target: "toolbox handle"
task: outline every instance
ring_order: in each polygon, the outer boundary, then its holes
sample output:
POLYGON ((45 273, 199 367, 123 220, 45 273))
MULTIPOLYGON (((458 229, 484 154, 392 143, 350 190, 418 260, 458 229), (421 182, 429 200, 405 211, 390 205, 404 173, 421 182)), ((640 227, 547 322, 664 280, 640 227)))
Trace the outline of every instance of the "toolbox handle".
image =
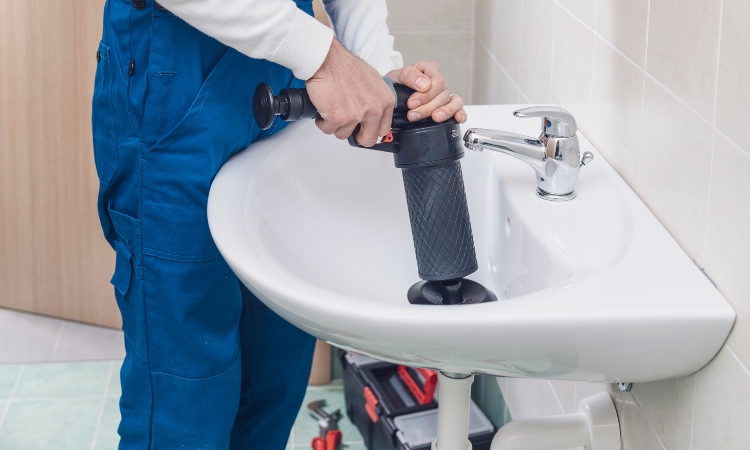
POLYGON ((438 379, 437 373, 432 370, 421 368, 415 369, 425 378, 424 387, 424 391, 421 390, 406 366, 400 365, 398 368, 398 373, 403 382, 405 383, 420 405, 425 405, 431 402, 433 398, 438 379))
POLYGON ((372 421, 373 423, 377 423, 379 419, 379 416, 377 411, 377 407, 379 403, 379 400, 369 386, 364 387, 365 409, 366 412, 372 421))

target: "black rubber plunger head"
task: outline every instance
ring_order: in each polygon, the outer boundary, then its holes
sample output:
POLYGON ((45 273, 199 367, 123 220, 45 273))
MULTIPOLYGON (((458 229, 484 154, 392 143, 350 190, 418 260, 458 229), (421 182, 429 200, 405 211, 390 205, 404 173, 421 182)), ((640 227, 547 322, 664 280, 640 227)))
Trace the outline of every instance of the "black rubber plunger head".
POLYGON ((482 285, 474 281, 462 278, 458 279, 443 281, 421 281, 412 286, 409 290, 407 294, 408 299, 411 304, 442 305, 476 304, 496 301, 497 299, 494 293, 487 289, 482 285))
POLYGON ((266 83, 260 83, 256 88, 253 99, 253 113, 257 124, 263 130, 267 130, 272 126, 275 116, 279 116, 283 121, 295 121, 307 118, 314 118, 317 114, 317 110, 310 100, 308 95, 306 89, 292 88, 287 88, 280 91, 278 96, 274 96, 272 88, 266 83))
POLYGON ((279 112, 278 100, 274 95, 271 87, 266 83, 260 83, 256 88, 253 99, 253 113, 258 126, 263 130, 267 130, 272 125, 274 118, 279 112))

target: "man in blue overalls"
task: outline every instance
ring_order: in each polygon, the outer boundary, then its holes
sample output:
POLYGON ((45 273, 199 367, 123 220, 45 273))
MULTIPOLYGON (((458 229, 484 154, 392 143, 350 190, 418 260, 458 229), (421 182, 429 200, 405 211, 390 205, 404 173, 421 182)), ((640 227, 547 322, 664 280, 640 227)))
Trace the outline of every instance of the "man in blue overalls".
POLYGON ((210 183, 224 162, 234 153, 285 126, 280 122, 264 133, 255 125, 250 107, 255 86, 268 82, 274 90, 305 85, 321 116, 315 121, 324 132, 345 139, 359 123, 358 142, 371 145, 389 129, 394 96, 380 77, 385 74, 419 91, 410 100, 411 120, 430 115, 439 121, 455 116, 460 123, 467 120, 460 97, 450 96, 435 62, 402 68, 400 55, 392 49, 393 38, 387 32, 385 0, 324 0, 337 34, 313 20, 310 0, 162 0, 108 0, 105 5, 103 37, 97 52, 98 61, 93 102, 93 129, 95 160, 100 183, 98 209, 105 237, 116 251, 116 270, 111 280, 123 320, 127 355, 122 368, 120 449, 229 449, 284 450, 309 377, 314 339, 271 312, 239 282, 220 255, 209 233, 206 209, 210 183))

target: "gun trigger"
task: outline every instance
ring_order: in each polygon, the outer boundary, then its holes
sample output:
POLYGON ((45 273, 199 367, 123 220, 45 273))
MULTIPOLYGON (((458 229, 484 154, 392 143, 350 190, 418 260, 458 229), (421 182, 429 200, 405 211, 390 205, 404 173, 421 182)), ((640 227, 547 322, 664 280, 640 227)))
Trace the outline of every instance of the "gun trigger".
POLYGON ((389 143, 393 141, 394 140, 393 136, 392 131, 389 131, 388 134, 383 137, 380 143, 389 143))

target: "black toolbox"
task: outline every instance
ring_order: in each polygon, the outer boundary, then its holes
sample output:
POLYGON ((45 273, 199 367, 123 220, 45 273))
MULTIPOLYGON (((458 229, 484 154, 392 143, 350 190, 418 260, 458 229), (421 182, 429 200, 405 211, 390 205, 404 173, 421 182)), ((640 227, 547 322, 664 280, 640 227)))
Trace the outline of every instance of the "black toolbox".
MULTIPOLYGON (((406 369, 397 365, 376 360, 339 349, 338 354, 343 370, 343 380, 347 415, 360 431, 369 450, 429 450, 437 432, 437 395, 432 398, 417 398, 430 390, 423 375, 409 368, 410 377, 406 378, 412 386, 408 386, 402 372, 406 369)), ((469 438, 472 443, 473 450, 489 450, 491 442, 496 430, 490 421, 472 400, 471 405, 469 438)))

